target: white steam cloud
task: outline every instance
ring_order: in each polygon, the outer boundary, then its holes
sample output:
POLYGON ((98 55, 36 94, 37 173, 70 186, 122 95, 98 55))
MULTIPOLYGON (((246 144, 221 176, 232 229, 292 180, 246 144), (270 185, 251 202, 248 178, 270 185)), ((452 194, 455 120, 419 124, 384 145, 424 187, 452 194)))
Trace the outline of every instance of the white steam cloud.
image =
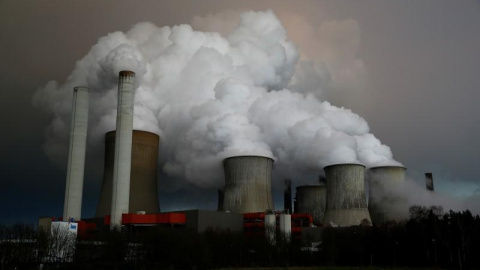
MULTIPOLYGON (((118 72, 125 69, 136 71, 138 84, 135 99, 134 128, 158 133, 161 138, 160 162, 164 173, 174 177, 182 178, 201 187, 219 187, 224 177, 220 162, 226 157, 234 155, 265 155, 275 159, 276 167, 293 177, 308 171, 319 173, 324 166, 335 163, 361 163, 367 166, 401 165, 393 160, 391 151, 369 132, 369 126, 365 120, 348 109, 335 107, 328 102, 319 100, 323 80, 349 83, 358 68, 363 69, 363 63, 357 61, 349 49, 338 57, 333 53, 325 52, 316 56, 309 62, 287 38, 286 30, 272 11, 242 13, 237 24, 228 34, 194 31, 190 25, 180 25, 172 27, 158 27, 150 23, 139 23, 126 33, 116 32, 100 38, 85 57, 78 61, 72 73, 64 83, 51 81, 37 91, 33 99, 33 104, 51 114, 53 119, 47 131, 44 148, 48 156, 55 161, 64 160, 67 153, 72 90, 74 86, 83 85, 90 87, 89 147, 100 147, 105 132, 115 129, 118 72)), ((334 28, 355 31, 356 23, 348 22, 335 24, 334 28)), ((321 34, 336 36, 327 29, 320 29, 321 34)), ((324 39, 322 48, 332 45, 324 39)), ((354 42, 344 46, 358 46, 354 42)))

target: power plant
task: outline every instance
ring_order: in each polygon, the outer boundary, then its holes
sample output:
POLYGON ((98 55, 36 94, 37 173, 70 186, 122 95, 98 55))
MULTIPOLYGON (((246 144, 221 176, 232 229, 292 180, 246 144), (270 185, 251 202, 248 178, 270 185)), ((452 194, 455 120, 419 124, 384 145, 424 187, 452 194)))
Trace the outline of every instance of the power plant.
MULTIPOLYGON (((250 155, 234 156, 223 159, 225 185, 218 190, 218 207, 216 211, 194 210, 160 213, 157 179, 160 139, 158 135, 147 131, 133 130, 133 117, 135 90, 135 72, 122 71, 119 73, 116 130, 105 133, 105 149, 103 181, 95 218, 81 220, 81 208, 88 120, 88 105, 89 89, 85 87, 75 87, 74 91, 67 179, 63 220, 78 220, 78 233, 83 237, 99 226, 106 226, 113 230, 124 226, 129 230, 138 230, 143 227, 162 225, 188 227, 200 232, 213 228, 234 231, 243 231, 245 235, 263 235, 272 246, 277 243, 279 235, 288 241, 301 235, 302 230, 313 232, 314 227, 371 225, 372 220, 379 224, 394 217, 386 206, 390 202, 384 187, 391 187, 404 182, 406 168, 398 166, 387 166, 370 168, 367 176, 370 182, 369 195, 369 209, 367 205, 364 183, 365 166, 360 164, 337 164, 324 167, 325 177, 320 176, 320 181, 314 185, 297 186, 293 212, 292 209, 292 180, 287 178, 284 182, 284 204, 282 210, 275 210, 272 193, 272 173, 274 161, 271 157, 250 155)), ((427 186, 433 190, 433 181, 431 175, 427 174, 427 186)), ((42 226, 47 226, 53 219, 41 218, 42 226)))
POLYGON ((326 206, 326 201, 327 197, 325 185, 308 185, 306 186, 298 186, 296 189, 296 203, 297 207, 295 211, 298 213, 307 213, 312 215, 313 217, 314 224, 321 225, 319 224, 324 224, 324 218, 326 206))
POLYGON ((380 166, 378 167, 373 167, 369 169, 367 177, 369 182, 369 200, 368 207, 373 223, 377 224, 381 224, 391 220, 397 219, 392 210, 388 206, 398 203, 401 198, 391 196, 391 191, 400 188, 405 181, 406 168, 399 166, 380 166))
POLYGON ((222 211, 226 211, 242 213, 264 212, 267 210, 273 209, 272 190, 271 184, 272 178, 273 159, 267 157, 257 156, 237 156, 224 159, 225 185, 222 211))
POLYGON ((325 217, 325 224, 329 224, 335 226, 350 226, 364 224, 371 224, 371 219, 367 208, 364 184, 364 178, 365 166, 358 164, 338 164, 324 167, 326 175, 326 181, 327 199, 325 217))
MULTIPOLYGON (((156 213, 160 212, 158 200, 157 183, 157 170, 159 143, 159 136, 153 133, 133 129, 130 179, 129 202, 129 213, 135 213, 141 211, 148 213, 156 213)), ((116 131, 112 131, 105 134, 105 150, 104 175, 101 193, 96 213, 96 217, 103 217, 110 214, 112 202, 113 172, 115 147, 116 131)))

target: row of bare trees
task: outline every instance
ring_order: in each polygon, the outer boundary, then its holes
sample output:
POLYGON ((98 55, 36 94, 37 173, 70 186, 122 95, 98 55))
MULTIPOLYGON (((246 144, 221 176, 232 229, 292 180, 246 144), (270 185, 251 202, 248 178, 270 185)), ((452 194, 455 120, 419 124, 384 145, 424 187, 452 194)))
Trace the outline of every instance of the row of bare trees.
POLYGON ((399 223, 391 222, 380 226, 368 227, 326 228, 323 234, 322 253, 324 263, 332 265, 392 266, 439 267, 459 269, 480 268, 480 217, 472 215, 470 211, 455 212, 451 211, 444 213, 442 208, 437 206, 426 207, 414 206, 410 208, 410 217, 407 221, 399 223))
POLYGON ((53 227, 50 231, 40 230, 35 230, 32 225, 21 224, 17 224, 10 227, 0 226, 0 261, 1 269, 15 268, 21 266, 34 269, 40 267, 44 264, 60 264, 73 261, 75 253, 76 235, 59 227, 53 227))
POLYGON ((85 269, 205 269, 228 267, 256 267, 316 266, 323 265, 364 266, 437 267, 463 269, 480 268, 480 217, 472 215, 469 211, 444 213, 440 207, 419 207, 415 206, 410 209, 410 219, 401 223, 392 222, 381 226, 357 226, 345 228, 323 228, 321 244, 315 248, 305 248, 305 244, 296 234, 290 242, 277 233, 274 240, 263 233, 249 235, 211 230, 201 234, 186 228, 156 227, 147 227, 127 228, 122 231, 99 230, 95 240, 90 241, 78 241, 62 230, 47 232, 34 230, 33 226, 17 225, 8 227, 0 226, 0 259, 1 269, 12 269, 19 266, 32 269, 74 268, 85 269))

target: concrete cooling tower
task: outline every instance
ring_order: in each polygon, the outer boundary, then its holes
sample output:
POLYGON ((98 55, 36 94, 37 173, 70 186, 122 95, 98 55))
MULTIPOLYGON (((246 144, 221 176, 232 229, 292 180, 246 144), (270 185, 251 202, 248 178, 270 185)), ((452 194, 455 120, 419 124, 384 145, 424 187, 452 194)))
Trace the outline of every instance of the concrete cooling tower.
POLYGON ((364 224, 371 224, 371 219, 367 207, 365 195, 364 180, 364 176, 365 166, 358 164, 339 164, 325 167, 327 187, 327 199, 325 217, 325 224, 339 226, 350 226, 364 224))
POLYGON ((271 186, 271 179, 273 163, 273 159, 267 157, 257 156, 236 156, 224 159, 225 183, 223 206, 223 210, 238 213, 244 213, 263 212, 274 208, 273 204, 271 186))
MULTIPOLYGON (((129 192, 129 212, 134 213, 138 211, 145 211, 148 213, 156 213, 160 212, 158 200, 157 185, 157 170, 159 143, 159 136, 153 133, 144 131, 134 130, 132 140, 131 169, 130 176, 131 182, 129 192)), ((97 217, 102 217, 111 213, 113 174, 116 132, 112 131, 105 134, 105 159, 104 176, 100 198, 96 214, 97 217)))
POLYGON ((296 188, 297 212, 300 213, 307 213, 313 215, 313 220, 316 225, 324 223, 324 217, 326 205, 326 185, 308 185, 306 186, 300 186, 296 188))
POLYGON ((381 166, 379 167, 373 167, 369 169, 367 176, 369 183, 369 202, 368 207, 373 223, 378 224, 382 224, 390 220, 396 220, 399 218, 394 214, 398 211, 392 209, 398 205, 404 205, 397 196, 394 196, 393 191, 398 189, 405 181, 406 168, 399 166, 381 166))

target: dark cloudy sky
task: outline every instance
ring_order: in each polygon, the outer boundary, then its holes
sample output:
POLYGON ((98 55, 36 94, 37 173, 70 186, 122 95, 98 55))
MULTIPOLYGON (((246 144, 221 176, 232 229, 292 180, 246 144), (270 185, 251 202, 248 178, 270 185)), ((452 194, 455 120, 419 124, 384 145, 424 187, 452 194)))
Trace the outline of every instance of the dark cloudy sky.
MULTIPOLYGON (((410 177, 423 181, 423 172, 433 172, 436 190, 447 196, 469 196, 480 193, 480 145, 478 137, 480 126, 478 107, 480 99, 480 33, 480 2, 475 0, 453 1, 392 1, 378 0, 356 1, 212 1, 35 1, 1 0, 0 5, 0 61, 1 103, 0 122, 2 126, 0 165, 0 222, 33 221, 40 216, 61 215, 65 182, 65 168, 53 165, 42 149, 45 130, 51 121, 50 117, 32 106, 32 97, 35 91, 51 80, 62 82, 71 74, 77 60, 81 59, 102 36, 115 31, 127 31, 137 22, 150 21, 158 26, 184 24, 193 24, 194 29, 223 31, 217 26, 208 26, 208 18, 219 16, 234 16, 241 10, 273 10, 285 26, 288 35, 299 47, 302 58, 312 57, 312 61, 335 56, 324 52, 329 45, 323 40, 336 40, 335 23, 351 25, 335 44, 347 59, 361 64, 352 77, 347 76, 323 94, 333 105, 349 108, 366 119, 372 133, 392 150, 395 159, 406 165, 410 177)), ((206 191, 186 185, 174 193, 165 191, 160 183, 162 210, 203 207, 213 209, 216 204, 216 191, 206 191)), ((84 192, 83 216, 92 216, 98 199, 101 179, 101 165, 88 162, 84 192)))

